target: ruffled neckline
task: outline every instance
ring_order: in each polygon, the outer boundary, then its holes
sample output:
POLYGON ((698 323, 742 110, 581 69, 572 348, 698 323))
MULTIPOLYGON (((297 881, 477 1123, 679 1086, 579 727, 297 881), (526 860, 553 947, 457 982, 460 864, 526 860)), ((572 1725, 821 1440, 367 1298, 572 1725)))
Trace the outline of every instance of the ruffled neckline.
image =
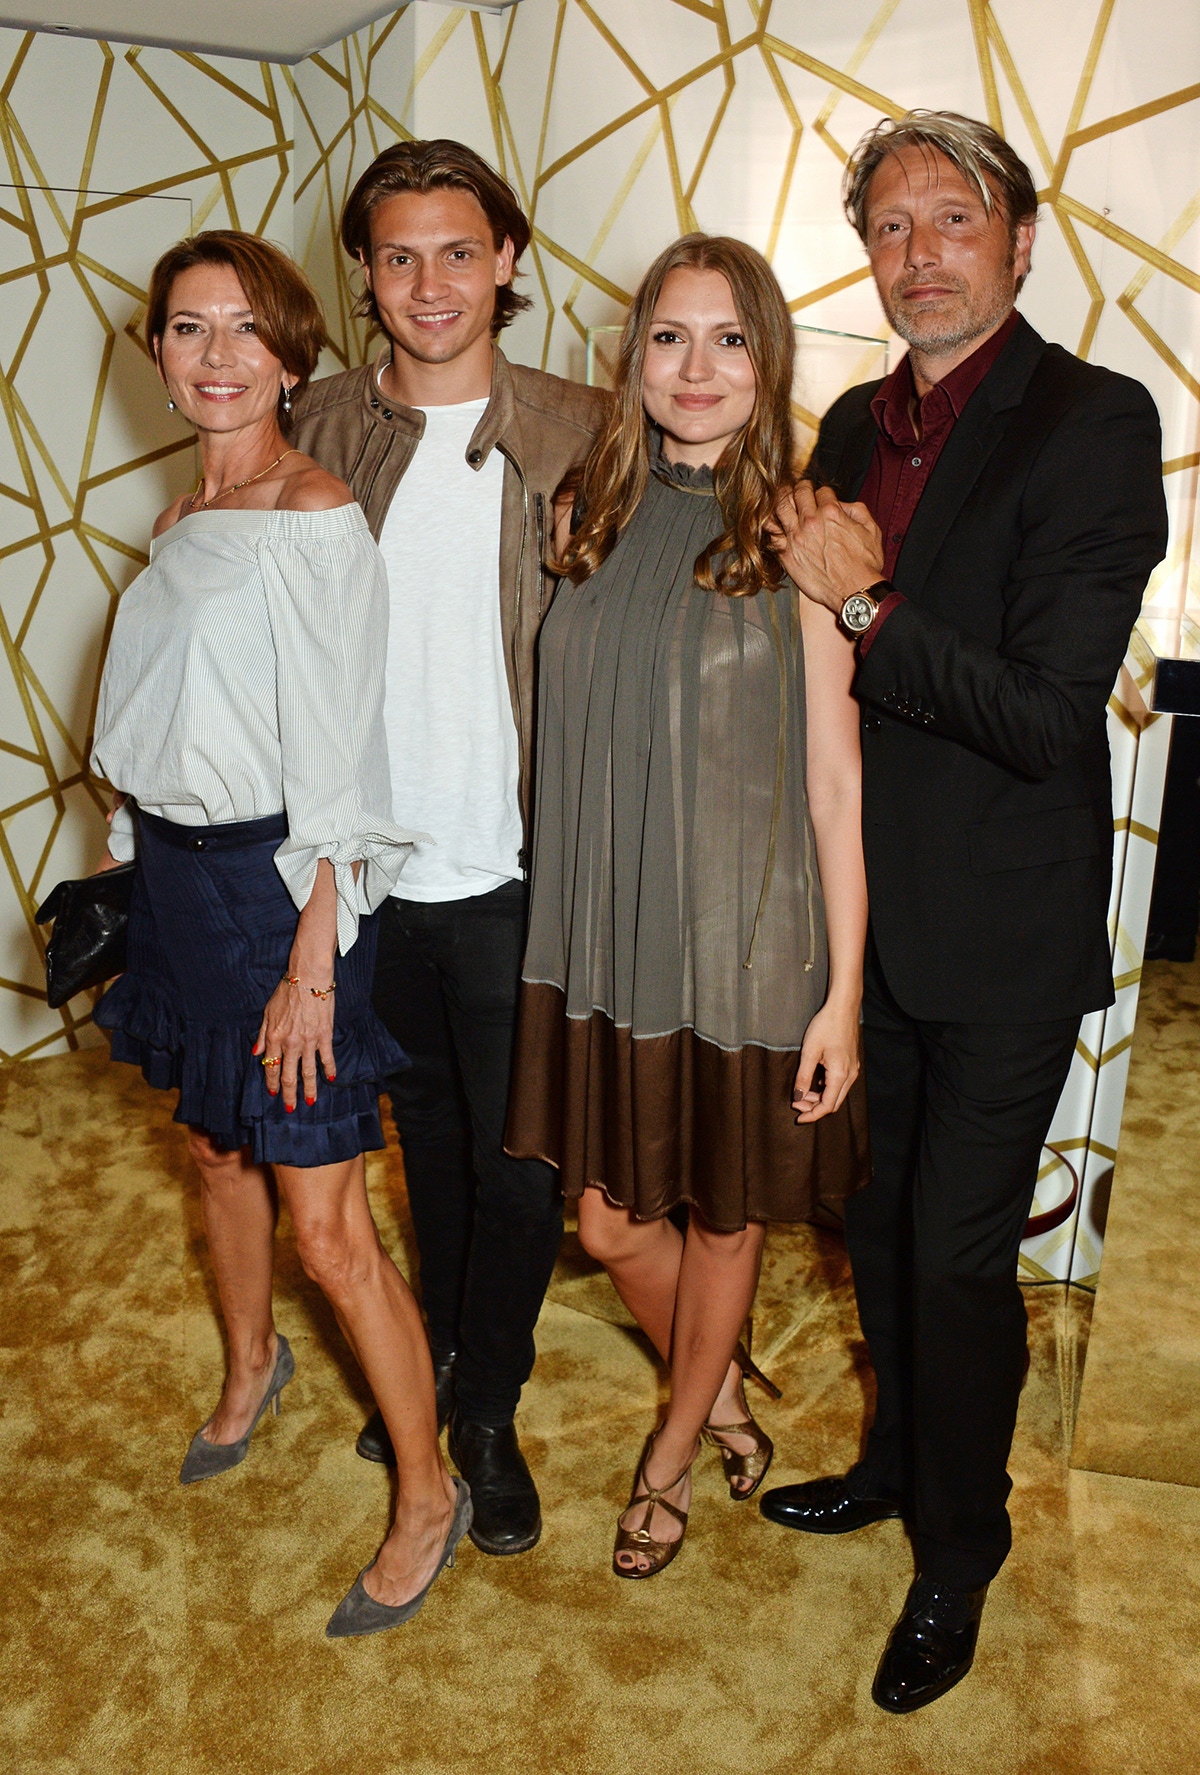
POLYGON ((713 496, 713 470, 706 466, 697 467, 681 462, 669 462, 663 454, 661 433, 656 429, 651 432, 650 445, 650 468, 655 477, 664 483, 692 493, 713 496))

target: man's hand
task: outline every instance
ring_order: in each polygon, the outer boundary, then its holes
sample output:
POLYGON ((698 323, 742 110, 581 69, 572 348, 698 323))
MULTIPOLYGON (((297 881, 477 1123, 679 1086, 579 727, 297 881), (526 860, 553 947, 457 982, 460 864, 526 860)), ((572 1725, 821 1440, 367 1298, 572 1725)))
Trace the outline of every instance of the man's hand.
POLYGON ((829 487, 817 488, 803 480, 779 499, 772 535, 788 574, 807 597, 839 615, 846 599, 882 580, 884 555, 880 531, 864 504, 843 505, 829 487))

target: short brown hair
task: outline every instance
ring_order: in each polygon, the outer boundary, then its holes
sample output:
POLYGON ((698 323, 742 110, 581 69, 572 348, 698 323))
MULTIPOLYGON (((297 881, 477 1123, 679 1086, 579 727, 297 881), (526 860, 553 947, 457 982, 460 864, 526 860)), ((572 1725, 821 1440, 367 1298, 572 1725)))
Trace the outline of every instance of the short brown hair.
POLYGON ((846 214, 865 245, 867 240, 867 199, 870 182, 879 165, 888 156, 910 146, 937 151, 952 164, 977 191, 989 216, 998 195, 1013 237, 1018 224, 1036 221, 1038 206, 1037 190, 1028 167, 999 133, 985 123, 954 112, 915 109, 898 119, 884 118, 862 137, 847 162, 843 183, 843 198, 846 214))
POLYGON ((180 274, 198 265, 227 265, 234 271, 247 299, 259 338, 289 373, 297 377, 296 392, 302 390, 312 375, 328 338, 320 301, 302 270, 284 250, 257 236, 233 230, 210 230, 176 243, 161 256, 153 269, 148 290, 145 335, 153 356, 166 328, 172 284, 180 274))
POLYGON ((643 405, 644 365, 654 311, 669 274, 678 268, 718 272, 727 281, 756 380, 754 407, 746 424, 728 443, 712 474, 726 529, 701 551, 695 562, 695 579, 702 588, 732 596, 750 595, 781 584, 784 572, 770 529, 780 492, 796 476, 790 407, 795 343, 794 327, 780 286, 767 260, 753 247, 735 238, 692 233, 676 241, 658 256, 636 290, 621 338, 612 409, 576 482, 581 521, 556 567, 577 584, 598 571, 645 494, 650 472, 648 424, 643 405))
MULTIPOLYGON (((424 194, 441 189, 461 190, 475 197, 487 218, 497 252, 508 238, 514 246, 514 278, 519 275, 518 264, 531 239, 531 226, 509 184, 471 148, 450 139, 399 142, 384 150, 359 179, 345 206, 341 223, 341 241, 348 256, 369 264, 371 252, 370 217, 377 205, 394 195, 408 191, 424 194)), ((533 303, 510 283, 497 288, 492 325, 493 337, 533 303)), ((355 313, 382 329, 383 321, 371 290, 365 286, 355 305, 355 313)))

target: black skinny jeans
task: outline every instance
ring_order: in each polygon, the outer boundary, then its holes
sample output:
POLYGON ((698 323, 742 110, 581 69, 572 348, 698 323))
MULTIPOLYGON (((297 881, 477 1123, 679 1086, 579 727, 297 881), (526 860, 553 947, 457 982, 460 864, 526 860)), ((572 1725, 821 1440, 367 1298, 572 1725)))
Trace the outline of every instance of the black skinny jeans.
POLYGON ((389 898, 382 909, 374 992, 375 1011, 409 1056, 413 1065, 386 1082, 401 1142, 420 1261, 421 1292, 435 1361, 456 1352, 456 1400, 465 1419, 497 1428, 511 1421, 535 1359, 534 1328, 562 1239, 562 1205, 556 1172, 542 1161, 513 1159, 503 1151, 519 981, 527 914, 525 884, 513 881, 481 896, 436 904, 389 898))

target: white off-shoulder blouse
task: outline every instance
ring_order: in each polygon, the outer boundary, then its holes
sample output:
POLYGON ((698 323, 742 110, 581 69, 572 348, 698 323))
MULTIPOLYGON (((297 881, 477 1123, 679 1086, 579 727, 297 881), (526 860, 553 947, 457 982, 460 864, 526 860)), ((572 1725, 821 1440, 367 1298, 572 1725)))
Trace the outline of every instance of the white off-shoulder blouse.
MULTIPOLYGON (((274 858, 296 907, 308 904, 320 858, 328 858, 336 871, 338 951, 345 953, 356 940, 359 915, 379 906, 394 886, 415 839, 426 837, 395 825, 382 709, 389 605, 384 565, 358 504, 323 511, 219 510, 190 513, 153 541, 149 565, 120 599, 100 688, 92 767, 146 811, 187 826, 251 820, 286 811, 290 831, 274 858)), ((114 818, 110 849, 120 861, 135 855, 134 821, 123 807, 114 818)))

